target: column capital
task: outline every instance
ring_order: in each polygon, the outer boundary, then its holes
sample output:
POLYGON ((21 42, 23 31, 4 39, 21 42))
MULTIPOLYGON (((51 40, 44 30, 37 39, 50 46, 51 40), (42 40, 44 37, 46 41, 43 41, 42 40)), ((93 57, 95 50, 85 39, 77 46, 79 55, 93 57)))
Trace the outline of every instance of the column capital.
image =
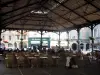
POLYGON ((43 35, 43 31, 39 31, 42 33, 39 34, 43 35))
POLYGON ((81 28, 77 28, 76 31, 79 32, 81 28))
POLYGON ((97 24, 93 24, 88 27, 88 29, 89 27, 92 31, 97 24))
POLYGON ((68 33, 71 31, 66 31, 68 33))

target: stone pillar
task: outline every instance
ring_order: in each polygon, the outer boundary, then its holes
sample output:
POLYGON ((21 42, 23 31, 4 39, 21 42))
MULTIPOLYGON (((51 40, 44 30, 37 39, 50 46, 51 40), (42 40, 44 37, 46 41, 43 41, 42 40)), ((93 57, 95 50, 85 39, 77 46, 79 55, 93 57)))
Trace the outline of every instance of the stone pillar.
MULTIPOLYGON (((2 16, 1 12, 2 14, 1 9, 3 7, 0 7, 0 50, 1 48, 1 41, 2 41, 1 37, 1 33, 2 29, 1 30, 2 26, 2 16)), ((1 0, 0 0, 0 4, 1 4, 1 0)))
POLYGON ((67 41, 68 45, 67 45, 69 49, 69 31, 67 31, 68 38, 67 41))
POLYGON ((42 50, 43 39, 42 41, 43 38, 42 35, 43 35, 43 31, 41 29, 41 35, 40 46, 42 50))
POLYGON ((23 30, 21 30, 21 38, 20 41, 21 39, 20 45, 21 43, 21 51, 23 48, 23 30))
POLYGON ((93 50, 94 42, 93 31, 94 26, 93 25, 89 28, 91 28, 91 35, 92 39, 91 40, 92 52, 92 57, 93 55, 93 50))
POLYGON ((2 42, 1 33, 1 28, 0 31, 0 50, 1 48, 1 40, 2 42))
POLYGON ((80 50, 80 28, 77 28, 77 33, 78 39, 77 40, 78 46, 78 50, 80 50))
POLYGON ((60 36, 60 30, 59 32, 58 36, 59 34, 59 38, 58 43, 60 49, 60 41, 61 43, 60 36))

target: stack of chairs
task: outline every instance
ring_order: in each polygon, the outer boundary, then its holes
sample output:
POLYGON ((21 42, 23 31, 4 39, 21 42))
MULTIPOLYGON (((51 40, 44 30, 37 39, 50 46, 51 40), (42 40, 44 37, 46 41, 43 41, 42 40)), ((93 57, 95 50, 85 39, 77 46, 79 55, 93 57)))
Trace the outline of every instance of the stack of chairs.
MULTIPOLYGON (((40 59, 40 65, 41 67, 45 67, 48 66, 48 58, 44 59, 40 59)), ((41 54, 40 57, 47 57, 47 55, 43 54, 41 54)))
POLYGON ((39 62, 40 59, 38 57, 34 57, 31 61, 31 68, 35 67, 39 67, 40 63, 39 62))
MULTIPOLYGON (((35 56, 35 54, 30 52, 15 52, 11 53, 6 53, 6 58, 5 59, 6 63, 6 67, 10 68, 11 67, 31 67, 29 66, 34 67, 41 67, 41 63, 42 61, 42 66, 46 66, 44 67, 48 66, 47 67, 55 65, 54 64, 53 59, 51 55, 40 54, 39 56, 35 56), (41 56, 46 57, 48 58, 43 58, 43 59, 39 57, 43 57, 41 56), (33 58, 28 58, 31 57, 33 58)), ((38 55, 37 53, 36 55, 38 55)))
POLYGON ((16 58, 17 58, 17 63, 18 67, 28 67, 29 65, 29 61, 27 57, 21 52, 20 52, 16 58))
POLYGON ((48 55, 48 57, 47 62, 48 66, 53 66, 53 60, 51 55, 48 55))
POLYGON ((16 67, 17 66, 16 59, 15 55, 11 53, 7 53, 9 54, 6 54, 6 58, 5 59, 6 63, 6 67, 10 68, 11 67, 16 67))

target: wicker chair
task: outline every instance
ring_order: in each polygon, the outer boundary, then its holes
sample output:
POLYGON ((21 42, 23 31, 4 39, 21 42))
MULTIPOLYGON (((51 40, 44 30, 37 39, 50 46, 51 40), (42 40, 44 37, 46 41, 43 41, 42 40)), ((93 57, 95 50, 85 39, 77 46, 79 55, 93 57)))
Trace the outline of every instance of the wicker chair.
POLYGON ((25 58, 22 56, 17 57, 18 59, 17 58, 17 63, 18 67, 25 67, 25 58))
POLYGON ((48 56, 48 62, 47 60, 48 66, 53 66, 53 61, 52 56, 48 56))
POLYGON ((40 66, 39 65, 39 58, 37 56, 35 59, 34 57, 31 61, 31 68, 36 67, 40 66))
POLYGON ((16 62, 16 57, 12 54, 7 54, 5 59, 6 67, 10 68, 11 67, 16 67, 17 63, 16 62))

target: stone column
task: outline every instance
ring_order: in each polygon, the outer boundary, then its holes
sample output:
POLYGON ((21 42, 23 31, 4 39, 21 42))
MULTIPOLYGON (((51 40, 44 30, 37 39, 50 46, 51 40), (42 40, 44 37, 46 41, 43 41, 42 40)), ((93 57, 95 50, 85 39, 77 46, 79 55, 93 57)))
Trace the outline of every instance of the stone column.
POLYGON ((42 50, 43 39, 42 41, 43 38, 42 35, 43 35, 43 31, 41 29, 41 35, 40 46, 42 50))
POLYGON ((2 30, 0 28, 0 50, 1 48, 1 40, 2 42, 1 33, 2 30))
POLYGON ((68 38, 67 41, 68 45, 67 45, 69 49, 69 31, 67 31, 68 38))
POLYGON ((78 39, 77 40, 78 46, 78 50, 80 50, 80 28, 77 28, 77 33, 78 39))
POLYGON ((59 34, 59 38, 58 43, 60 49, 60 41, 61 43, 60 36, 60 30, 59 32, 58 36, 59 34))
POLYGON ((23 30, 21 30, 21 38, 20 41, 21 39, 20 45, 21 43, 21 51, 23 48, 23 30))
POLYGON ((94 26, 92 24, 90 28, 91 28, 91 37, 93 37, 89 40, 91 40, 92 52, 92 57, 93 55, 93 51, 94 41, 93 30, 94 26))

